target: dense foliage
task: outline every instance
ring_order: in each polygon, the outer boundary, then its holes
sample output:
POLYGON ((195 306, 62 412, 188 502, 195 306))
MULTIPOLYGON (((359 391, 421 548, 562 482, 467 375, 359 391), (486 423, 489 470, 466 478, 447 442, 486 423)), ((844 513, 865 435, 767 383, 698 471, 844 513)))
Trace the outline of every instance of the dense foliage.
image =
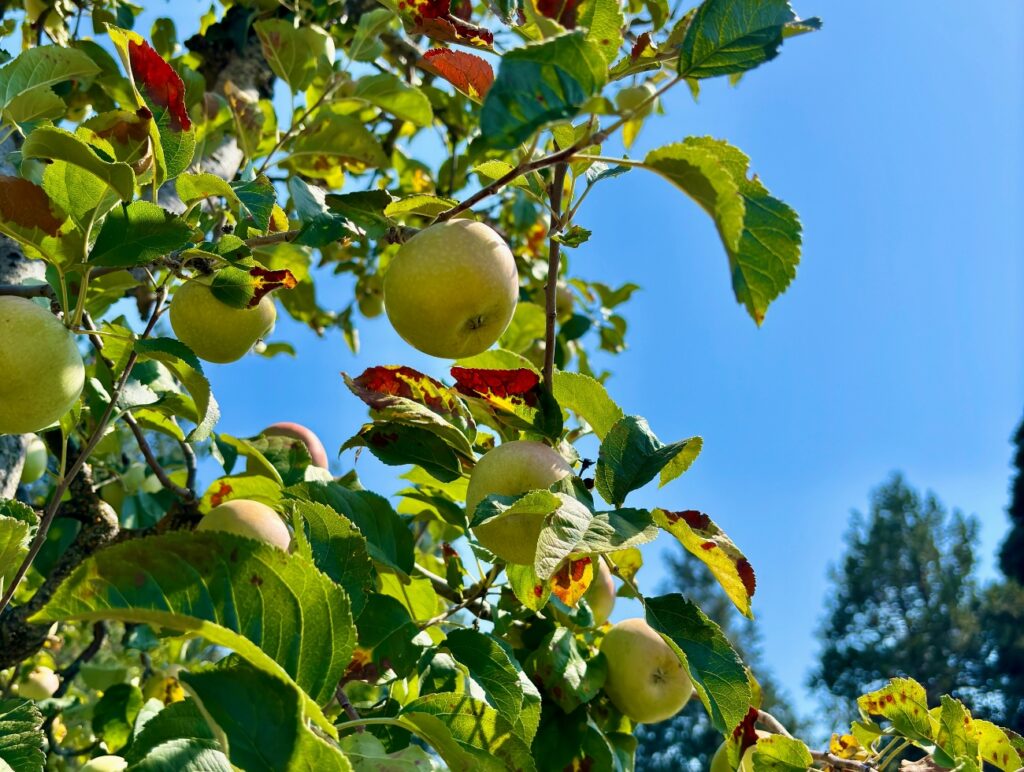
POLYGON ((204 13, 187 39, 165 18, 141 35, 131 4, 27 0, 5 29, 21 32, 22 49, 0 69, 0 107, 10 172, 0 177, 0 231, 45 270, 44 281, 0 285, 1 434, 40 433, 31 458, 46 471, 21 497, 0 501, 0 661, 7 698, 0 702, 0 760, 9 768, 174 769, 633 769, 635 722, 674 715, 692 689, 724 743, 727 767, 879 769, 910 743, 943 768, 1016 770, 1024 744, 946 695, 933 707, 918 683, 901 678, 857 699, 861 719, 826 750, 813 752, 760 707, 758 684, 717 624, 683 594, 644 595, 638 546, 663 535, 708 567, 738 611, 751 617, 755 570, 717 524, 703 512, 628 507, 631 493, 657 479, 663 487, 687 471, 702 449, 699 437, 664 443, 642 417, 625 415, 590 366, 588 350, 620 351, 627 326, 618 309, 635 289, 578 280, 563 255, 594 237, 573 221, 590 190, 624 173, 655 172, 705 209, 720 235, 735 298, 757 324, 795 276, 802 235, 796 212, 769 192, 742 152, 719 138, 683 137, 638 159, 602 155, 614 135, 628 148, 671 87, 699 91, 703 79, 740 76, 777 56, 784 41, 820 28, 817 19, 800 20, 785 0, 708 0, 688 11, 661 0, 497 0, 494 6, 444 0, 288 3, 248 0, 204 13), (344 377, 370 417, 343 446, 403 468, 406 485, 390 499, 329 471, 320 441, 300 427, 275 426, 250 439, 216 432, 220 411, 203 366, 293 350, 272 333, 278 305, 296 320, 357 346, 357 319, 386 313, 399 334, 422 351, 455 361, 448 383, 392 363, 344 377), (620 594, 640 598, 646 618, 629 629, 602 624, 610 598, 594 594, 613 573, 620 594), (340 303, 316 290, 332 273, 347 276, 354 291, 340 303), (224 472, 200 489, 195 457, 207 452, 224 472), (574 443, 593 434, 597 459, 581 458, 574 443), (651 656, 629 657, 631 640, 651 656))

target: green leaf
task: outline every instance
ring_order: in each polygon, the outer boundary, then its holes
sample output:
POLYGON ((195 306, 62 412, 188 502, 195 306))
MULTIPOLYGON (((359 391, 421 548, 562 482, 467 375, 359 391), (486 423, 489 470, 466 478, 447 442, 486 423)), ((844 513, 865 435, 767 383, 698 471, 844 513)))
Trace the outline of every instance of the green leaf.
POLYGON ((607 677, 607 663, 602 655, 588 661, 583 657, 572 631, 560 626, 544 640, 530 655, 526 662, 526 668, 534 682, 538 683, 548 697, 564 711, 570 713, 581 705, 590 701, 599 693, 607 677))
POLYGON ((273 72, 288 84, 293 93, 304 91, 313 81, 319 69, 329 69, 334 61, 334 43, 324 31, 305 25, 296 28, 290 21, 282 19, 261 19, 253 24, 253 29, 257 32, 265 59, 273 72))
POLYGON ((445 693, 424 696, 406 705, 401 712, 401 721, 410 726, 437 751, 453 772, 501 772, 508 770, 531 772, 536 769, 527 744, 515 734, 513 726, 487 704, 465 695, 445 693))
POLYGON ((200 361, 186 345, 175 339, 167 338, 152 338, 135 342, 134 346, 141 359, 158 361, 165 365, 185 387, 191 395, 196 414, 188 416, 196 425, 186 438, 187 442, 198 442, 208 438, 220 415, 219 407, 212 394, 209 382, 205 376, 200 361))
POLYGON ((93 709, 92 722, 92 731, 102 739, 107 748, 114 754, 127 744, 132 734, 134 724, 144 702, 141 690, 137 686, 122 683, 114 685, 105 691, 93 709))
POLYGON ((535 303, 522 301, 517 304, 512 320, 499 340, 500 347, 509 351, 520 353, 528 349, 536 340, 544 338, 546 327, 546 313, 543 307, 535 303))
POLYGON ((307 710, 330 733, 315 704, 333 698, 334 689, 350 659, 356 641, 346 592, 317 570, 310 561, 243 537, 217 532, 170 533, 118 544, 95 553, 75 570, 44 607, 30 619, 36 623, 75 620, 110 620, 143 622, 204 637, 207 641, 231 649, 257 667, 295 681, 313 700, 307 710))
POLYGON ((597 512, 592 517, 586 531, 573 549, 573 555, 584 555, 603 554, 631 548, 654 540, 658 534, 658 528, 653 522, 651 513, 645 510, 633 509, 621 509, 608 512, 597 512))
POLYGON ((96 242, 89 255, 89 263, 96 266, 127 267, 146 264, 185 246, 191 239, 191 228, 181 219, 157 205, 146 201, 138 200, 126 206, 116 208, 108 214, 96 242))
POLYGON ((981 772, 981 767, 978 741, 970 730, 972 718, 970 713, 961 702, 947 695, 942 695, 938 718, 938 729, 935 737, 936 747, 933 755, 937 764, 942 767, 955 768, 964 772, 981 772))
POLYGON ((45 763, 43 751, 44 736, 42 730, 43 716, 32 701, 15 698, 0 701, 0 764, 6 764, 11 770, 43 770, 45 763))
POLYGON ((307 723, 303 696, 294 683, 242 663, 222 667, 181 674, 181 680, 196 694, 204 711, 220 729, 226 741, 228 758, 233 766, 251 772, 278 772, 282 770, 303 769, 327 772, 351 772, 352 767, 342 753, 312 732, 307 723))
POLYGON ((428 98, 419 88, 409 85, 392 73, 380 73, 375 75, 365 76, 357 81, 354 97, 365 101, 400 119, 410 122, 417 126, 429 126, 433 120, 433 111, 428 98))
POLYGON ((678 73, 687 78, 698 79, 745 72, 777 56, 788 26, 798 19, 787 0, 706 0, 697 9, 687 28, 679 49, 678 73))
POLYGON ((691 454, 694 438, 665 445, 652 433, 645 419, 635 416, 626 416, 618 421, 609 431, 601 443, 595 474, 595 485, 600 494, 610 503, 619 507, 629 493, 645 485, 672 463, 674 459, 690 447, 691 454))
MULTIPOLYGON (((10 582, 27 552, 32 536, 32 530, 27 522, 12 517, 0 516, 0 587, 6 590, 10 582)), ((17 503, 4 501, 5 505, 17 503)))
POLYGON ((588 29, 587 40, 596 46, 608 66, 614 63, 623 42, 623 30, 625 26, 625 16, 620 5, 620 0, 585 0, 580 6, 577 23, 588 29))
POLYGON ((687 471, 701 452, 703 445, 703 440, 699 435, 685 440, 685 448, 679 453, 673 457, 671 461, 662 468, 659 477, 659 488, 664 486, 687 471))
POLYGON ((385 212, 386 207, 393 201, 393 197, 385 190, 369 190, 343 194, 328 194, 325 202, 331 211, 342 215, 374 237, 381 237, 391 224, 385 212))
POLYGON ((360 14, 359 21, 351 44, 346 52, 352 61, 373 61, 382 53, 383 47, 378 38, 391 24, 396 17, 395 13, 387 8, 376 8, 365 13, 360 14))
POLYGON ((363 611, 357 620, 359 631, 359 644, 362 649, 372 650, 373 661, 383 669, 390 668, 400 677, 406 677, 413 673, 424 648, 423 643, 417 641, 420 632, 409 611, 400 601, 389 595, 373 594, 369 598, 363 611))
POLYGON ((441 772, 441 768, 433 757, 419 745, 410 745, 389 754, 383 743, 375 736, 368 732, 348 734, 340 742, 341 748, 352 765, 354 772, 441 772))
POLYGON ((560 493, 555 495, 559 500, 559 506, 544 518, 543 526, 538 537, 534 562, 534 569, 540 579, 546 580, 552 577, 566 558, 574 552, 588 530, 594 515, 585 504, 570 496, 560 493))
POLYGON ((724 733, 737 726, 747 713, 751 702, 751 689, 744 666, 719 627, 693 603, 677 593, 646 599, 646 621, 667 639, 676 651, 687 670, 697 693, 707 710, 713 725, 724 733))
POLYGON ((175 189, 183 204, 189 206, 210 197, 223 197, 232 205, 237 208, 239 202, 235 191, 229 183, 223 178, 211 173, 202 172, 180 174, 175 181, 175 189))
POLYGON ((417 194, 390 202, 383 211, 387 217, 400 218, 410 215, 419 215, 427 217, 434 217, 455 206, 458 202, 453 199, 426 194, 417 194))
POLYGON ((151 772, 230 772, 231 767, 222 752, 214 734, 193 699, 186 699, 169 705, 147 722, 142 730, 137 733, 130 746, 124 751, 123 756, 133 768, 151 772))
POLYGON ((7 110, 16 99, 20 101, 39 92, 50 93, 51 86, 70 80, 88 78, 99 73, 99 68, 88 55, 79 50, 54 46, 40 46, 25 50, 0 70, 0 110, 7 110))
POLYGON ((115 192, 122 201, 129 201, 133 198, 135 189, 135 173, 127 163, 103 161, 94 149, 73 134, 52 126, 41 126, 33 131, 26 137, 21 149, 24 158, 38 158, 56 161, 63 161, 85 171, 115 192))
POLYGON ((874 715, 882 716, 890 720, 894 729, 909 739, 928 743, 932 741, 932 726, 929 717, 926 691, 921 684, 911 678, 893 678, 886 686, 861 696, 857 701, 858 708, 865 719, 874 715))
POLYGON ((690 137, 683 142, 665 146, 652 151, 645 157, 644 166, 663 176, 693 198, 714 220, 728 255, 733 288, 738 302, 743 303, 758 325, 762 322, 769 304, 785 290, 794 277, 800 256, 801 240, 801 225, 795 212, 783 202, 771 196, 757 177, 749 178, 749 157, 726 142, 709 138, 690 137))
POLYGON ((267 231, 276 201, 276 192, 271 182, 266 176, 261 174, 253 180, 232 182, 230 186, 237 198, 237 209, 239 220, 244 223, 249 222, 252 226, 261 231, 267 231))
POLYGON ((297 171, 306 172, 313 178, 321 178, 325 176, 321 168, 322 163, 347 164, 357 164, 369 167, 385 167, 390 164, 377 138, 356 118, 331 112, 318 111, 313 131, 303 132, 292 144, 289 162, 297 171))
POLYGON ((320 570, 345 589, 351 602, 353 616, 358 617, 365 604, 367 595, 374 587, 376 576, 368 550, 367 540, 351 521, 326 505, 299 500, 289 500, 285 505, 285 512, 290 514, 296 529, 302 528, 310 550, 310 556, 320 570))
POLYGON ((346 218, 330 210, 326 203, 326 193, 321 187, 311 185, 296 176, 288 180, 288 188, 296 214, 302 220, 302 228, 292 243, 313 247, 320 247, 336 241, 349 234, 351 227, 346 218))
POLYGON ((556 371, 554 375, 553 392, 556 400, 560 406, 574 412, 589 425, 598 439, 603 441, 610 430, 623 416, 623 411, 608 394, 603 384, 591 377, 581 373, 556 371))
POLYGON ((759 738, 752 750, 752 764, 753 772, 803 772, 813 767, 814 761, 809 750, 805 744, 799 740, 779 734, 773 734, 767 737, 759 738))
POLYGON ((689 552, 706 564, 729 598, 745 616, 752 619, 751 603, 756 587, 755 574, 748 560, 725 533, 705 514, 694 510, 674 512, 656 509, 653 514, 656 524, 676 537, 689 552))
POLYGON ((336 483, 323 483, 311 482, 292 486, 287 492, 290 497, 324 504, 348 518, 359 530, 366 539, 370 556, 376 561, 406 574, 412 572, 414 560, 412 532, 384 498, 372 492, 350 490, 336 483))
POLYGON ((459 453, 451 447, 448 441, 429 429, 397 422, 377 422, 363 427, 358 434, 344 443, 342 450, 358 447, 367 447, 375 457, 383 463, 395 466, 418 465, 442 482, 451 482, 462 477, 462 464, 459 453))
POLYGON ((497 149, 514 149, 521 143, 530 139, 536 131, 554 122, 570 119, 576 115, 589 98, 600 92, 606 77, 606 63, 599 47, 586 39, 585 32, 575 31, 537 43, 511 50, 502 57, 498 73, 484 100, 480 116, 480 125, 484 144, 497 149))
POLYGON ((493 637, 471 629, 463 629, 450 632, 442 644, 458 662, 467 668, 470 676, 482 690, 487 702, 515 728, 517 733, 527 743, 531 742, 539 725, 541 697, 532 682, 526 677, 518 663, 493 637))

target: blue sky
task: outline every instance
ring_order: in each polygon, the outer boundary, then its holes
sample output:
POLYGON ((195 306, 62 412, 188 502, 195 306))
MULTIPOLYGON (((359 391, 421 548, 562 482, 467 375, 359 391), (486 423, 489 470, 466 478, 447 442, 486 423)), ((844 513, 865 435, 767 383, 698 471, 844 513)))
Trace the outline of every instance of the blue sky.
MULTIPOLYGON (((632 154, 695 134, 726 138, 752 156, 752 166, 772 192, 798 209, 805 227, 804 257, 796 280, 758 330, 732 297, 724 253, 707 216, 662 179, 636 171, 601 186, 588 200, 579 222, 595 232, 590 242, 570 254, 575 274, 612 283, 635 281, 643 287, 627 307, 630 349, 610 362, 615 374, 608 387, 627 412, 643 414, 664 441, 702 434, 705 452, 684 477, 663 490, 645 489, 636 504, 706 510, 747 553, 759 576, 754 608, 763 628, 767 661, 808 713, 814 703, 802 685, 817 653, 813 633, 820 619, 828 565, 839 558, 850 508, 866 509, 868 492, 898 468, 912 483, 981 518, 984 571, 1005 529, 1011 434, 1024 408, 1024 270, 1022 266, 1022 96, 1024 6, 1005 0, 971 8, 960 3, 797 0, 798 13, 824 17, 824 31, 787 42, 779 59, 749 74, 737 88, 708 82, 697 104, 682 90, 668 95, 666 113, 647 125, 632 154)), ((366 416, 361 404, 345 390, 339 371, 356 373, 373 364, 404 363, 444 377, 447 364, 417 354, 380 319, 362 324, 362 352, 352 357, 337 334, 321 340, 285 319, 274 337, 297 344, 298 359, 249 357, 234 365, 207 368, 224 412, 219 430, 245 437, 278 420, 307 423, 334 449, 355 431, 366 416)), ((653 591, 662 583, 661 554, 672 547, 667 536, 648 549, 642 584, 653 591)), ((394 473, 366 454, 357 465, 366 485, 393 490, 394 473)), ((206 4, 176 6, 182 38, 206 4)), ((154 2, 145 16, 167 14, 167 6, 154 2)))

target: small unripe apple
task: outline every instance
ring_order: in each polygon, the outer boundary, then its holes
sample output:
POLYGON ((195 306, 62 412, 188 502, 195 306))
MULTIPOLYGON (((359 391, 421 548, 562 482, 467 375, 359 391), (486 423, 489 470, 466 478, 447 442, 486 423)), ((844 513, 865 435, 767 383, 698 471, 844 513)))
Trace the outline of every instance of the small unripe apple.
POLYGON ((383 282, 379 274, 369 274, 361 277, 356 284, 356 292, 360 314, 369 319, 377 317, 382 313, 384 308, 383 287, 383 282))
POLYGON ((440 358, 457 359, 476 355, 488 349, 503 333, 512 319, 518 296, 518 274, 512 253, 501 237, 487 225, 472 220, 454 220, 439 223, 422 230, 402 245, 390 263, 384 279, 385 309, 393 327, 406 342, 424 353, 440 358))
POLYGON ((198 531, 217 531, 231 533, 257 540, 286 551, 290 545, 291 537, 287 527, 279 515, 273 509, 259 502, 245 499, 233 499, 213 509, 202 518, 197 527, 198 531))
MULTIPOLYGON (((728 757, 728 743, 722 743, 717 750, 712 759, 709 772, 734 772, 734 770, 730 767, 728 757)), ((736 772, 753 772, 753 754, 755 746, 751 746, 744 752, 739 766, 736 772)), ((771 733, 760 730, 756 730, 757 738, 769 737, 771 733)))
POLYGON ((615 602, 615 587, 612 573, 603 559, 597 556, 594 577, 584 596, 591 610, 594 620, 594 626, 599 626, 605 623, 613 610, 615 602))
POLYGON ((92 759, 81 768, 81 772, 121 772, 128 768, 128 762, 122 757, 111 755, 104 755, 92 759))
POLYGON ((72 408, 80 396, 85 380, 85 367, 73 336, 61 322, 46 309, 25 298, 0 295, 0 413, 0 434, 20 434, 34 432, 53 424, 72 408))
POLYGON ((33 435, 30 439, 25 453, 25 457, 20 480, 21 484, 28 484, 40 479, 46 471, 49 453, 45 444, 38 436, 33 435))
POLYGON ((575 296, 571 289, 565 284, 560 282, 556 288, 556 315, 559 322, 566 322, 572 315, 574 310, 575 296))
POLYGON ((264 429, 261 434, 265 436, 281 436, 295 439, 304 443, 309 453, 314 465, 325 469, 329 467, 328 455, 323 444, 317 435, 310 429, 300 424, 292 422, 278 422, 264 429))
POLYGON ((686 704, 693 692, 693 685, 677 655, 661 636, 641 618, 633 618, 617 623, 607 632, 601 644, 601 650, 607 660, 608 674, 604 689, 617 709, 635 723, 655 723, 666 720, 677 714, 686 704))
POLYGON ((633 118, 643 118, 650 114, 654 106, 654 102, 652 98, 656 92, 655 86, 649 82, 638 86, 632 86, 624 88, 617 93, 615 98, 616 106, 621 114, 634 111, 632 115, 633 118), (644 101, 651 100, 644 105, 644 101))
POLYGON ((246 354, 258 340, 270 331, 276 319, 276 308, 270 295, 264 296, 254 308, 235 308, 218 300, 208 285, 196 278, 184 283, 174 294, 170 309, 170 322, 176 336, 200 358, 213 363, 227 363, 236 361, 246 354))
MULTIPOLYGON (((546 489, 572 473, 572 468, 562 456, 549 446, 537 441, 513 441, 504 443, 486 453, 476 464, 471 474, 466 496, 467 512, 471 518, 480 502, 489 495, 513 496, 539 489, 546 489)), ((542 513, 504 517, 488 522, 474 528, 474 532, 480 544, 508 563, 533 564, 536 545, 545 517, 542 513)))
POLYGON ((18 684, 18 692, 21 697, 32 700, 42 700, 50 698, 60 686, 59 676, 50 668, 45 666, 37 666, 18 684))

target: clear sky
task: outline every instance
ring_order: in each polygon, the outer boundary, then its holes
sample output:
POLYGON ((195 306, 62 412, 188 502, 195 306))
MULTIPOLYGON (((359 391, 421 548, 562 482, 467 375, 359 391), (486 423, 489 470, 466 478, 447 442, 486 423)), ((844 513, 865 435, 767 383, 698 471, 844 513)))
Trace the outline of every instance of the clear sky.
MULTIPOLYGON (((724 253, 707 216, 663 180, 638 170, 600 186, 583 208, 581 223, 595 232, 590 242, 570 254, 575 274, 612 283, 634 281, 644 287, 624 309, 630 321, 629 351, 609 361, 615 372, 608 388, 628 412, 643 414, 665 442, 701 433, 705 451, 685 476, 659 492, 652 486, 637 497, 637 504, 706 510, 746 552, 759 575, 754 607, 765 636, 767 661, 808 713, 814 705, 802 684, 816 657, 815 629, 821 617, 827 566, 839 558, 850 509, 866 509, 868 491, 899 468, 915 486, 933 489, 945 503, 977 514, 982 524, 982 555, 987 575, 1005 526, 1011 433, 1024 409, 1024 272, 1022 265, 1022 76, 1024 72, 1024 6, 1009 0, 983 3, 796 0, 798 13, 824 17, 825 30, 787 42, 779 59, 747 75, 737 88, 709 82, 696 105, 682 89, 666 98, 667 114, 646 126, 633 155, 692 134, 726 138, 746 152, 769 190, 798 209, 805 227, 804 257, 794 284, 770 309, 761 330, 732 299, 724 253)), ((273 421, 294 420, 310 425, 334 449, 358 429, 366 414, 338 376, 375 364, 404 363, 444 377, 447 365, 415 353, 380 319, 362 324, 362 353, 353 357, 337 334, 321 339, 283 319, 274 338, 296 343, 298 359, 249 357, 234 365, 207 368, 224 412, 219 430, 247 437, 273 421)), ((357 466, 367 486, 393 491, 394 474, 366 453, 357 466)), ((642 584, 654 590, 663 578, 660 554, 671 547, 667 536, 647 550, 642 584)), ((180 3, 172 13, 185 33, 208 4, 180 3)), ((153 2, 145 16, 168 14, 168 6, 153 2)))

